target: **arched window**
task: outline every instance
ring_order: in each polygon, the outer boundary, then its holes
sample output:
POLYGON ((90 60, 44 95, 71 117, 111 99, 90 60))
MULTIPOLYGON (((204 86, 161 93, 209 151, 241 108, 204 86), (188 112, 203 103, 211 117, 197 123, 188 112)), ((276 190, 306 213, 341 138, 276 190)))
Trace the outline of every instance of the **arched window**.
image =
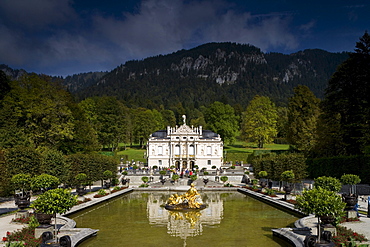
POLYGON ((189 155, 195 155, 195 150, 194 145, 190 145, 189 148, 189 155))
POLYGON ((174 154, 176 155, 180 155, 180 145, 176 145, 175 147, 174 154))

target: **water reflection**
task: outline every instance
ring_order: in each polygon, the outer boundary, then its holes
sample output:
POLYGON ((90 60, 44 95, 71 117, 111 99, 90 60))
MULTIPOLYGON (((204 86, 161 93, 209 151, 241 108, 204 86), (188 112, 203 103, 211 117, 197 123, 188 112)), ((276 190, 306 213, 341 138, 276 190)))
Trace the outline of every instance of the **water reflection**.
POLYGON ((170 192, 158 192, 152 193, 134 192, 113 200, 77 213, 72 217, 76 222, 79 228, 85 228, 99 229, 98 235, 83 242, 78 246, 85 247, 108 246, 123 246, 127 247, 150 246, 172 247, 177 246, 216 246, 239 246, 258 247, 263 246, 276 247, 287 246, 285 242, 280 244, 273 236, 270 229, 290 226, 297 218, 261 202, 237 192, 201 192, 203 201, 210 206, 200 212, 200 214, 189 215, 179 214, 173 214, 160 206, 165 203, 171 194, 170 192))
POLYGON ((163 198, 163 194, 150 194, 148 198, 147 207, 147 214, 150 224, 157 226, 159 225, 167 227, 167 233, 174 237, 178 237, 185 239, 188 237, 193 237, 202 234, 203 229, 203 225, 216 226, 220 224, 223 216, 223 203, 219 193, 210 193, 206 195, 201 195, 204 202, 209 205, 205 210, 186 211, 188 212, 170 211, 166 210, 163 206, 168 198, 163 198))

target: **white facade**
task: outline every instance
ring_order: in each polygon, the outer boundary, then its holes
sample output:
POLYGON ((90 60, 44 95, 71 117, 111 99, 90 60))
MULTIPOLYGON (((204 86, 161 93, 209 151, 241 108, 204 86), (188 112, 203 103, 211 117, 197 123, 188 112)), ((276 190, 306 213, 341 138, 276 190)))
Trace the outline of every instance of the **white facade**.
POLYGON ((199 128, 189 127, 185 122, 185 116, 183 116, 184 120, 184 125, 173 127, 168 126, 166 130, 161 130, 153 133, 149 138, 147 145, 147 158, 149 166, 168 167, 175 166, 178 170, 187 169, 193 169, 196 164, 200 169, 204 168, 211 169, 213 165, 220 169, 223 162, 223 143, 219 135, 209 130, 202 130, 202 126, 198 127, 199 128))

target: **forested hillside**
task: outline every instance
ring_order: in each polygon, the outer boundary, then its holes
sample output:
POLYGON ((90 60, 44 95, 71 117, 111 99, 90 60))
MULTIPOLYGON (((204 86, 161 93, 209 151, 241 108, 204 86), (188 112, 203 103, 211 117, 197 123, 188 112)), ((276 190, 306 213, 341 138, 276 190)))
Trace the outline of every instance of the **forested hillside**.
MULTIPOLYGON (((255 95, 269 96, 277 105, 285 105, 288 98, 292 96, 294 87, 301 84, 309 87, 317 97, 322 98, 330 76, 334 73, 338 65, 348 58, 348 53, 332 53, 316 49, 303 51, 288 55, 277 53, 263 53, 260 49, 250 45, 244 45, 232 43, 210 43, 188 50, 183 50, 167 55, 161 55, 144 59, 140 61, 129 61, 108 73, 90 87, 71 90, 81 99, 93 96, 115 96, 130 106, 138 106, 150 108, 157 108, 161 105, 165 108, 170 108, 180 103, 186 108, 198 108, 203 105, 207 106, 214 101, 218 101, 232 105, 239 104, 244 108, 255 95)), ((69 81, 70 86, 77 82, 69 81)))

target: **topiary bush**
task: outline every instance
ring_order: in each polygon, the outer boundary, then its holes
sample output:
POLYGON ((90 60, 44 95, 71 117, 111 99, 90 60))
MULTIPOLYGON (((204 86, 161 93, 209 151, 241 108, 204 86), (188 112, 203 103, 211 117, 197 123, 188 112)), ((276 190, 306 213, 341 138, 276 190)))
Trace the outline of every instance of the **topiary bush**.
POLYGON ((331 177, 322 176, 315 179, 314 180, 314 188, 316 188, 320 187, 327 190, 337 192, 339 192, 342 186, 341 182, 337 178, 331 177))

